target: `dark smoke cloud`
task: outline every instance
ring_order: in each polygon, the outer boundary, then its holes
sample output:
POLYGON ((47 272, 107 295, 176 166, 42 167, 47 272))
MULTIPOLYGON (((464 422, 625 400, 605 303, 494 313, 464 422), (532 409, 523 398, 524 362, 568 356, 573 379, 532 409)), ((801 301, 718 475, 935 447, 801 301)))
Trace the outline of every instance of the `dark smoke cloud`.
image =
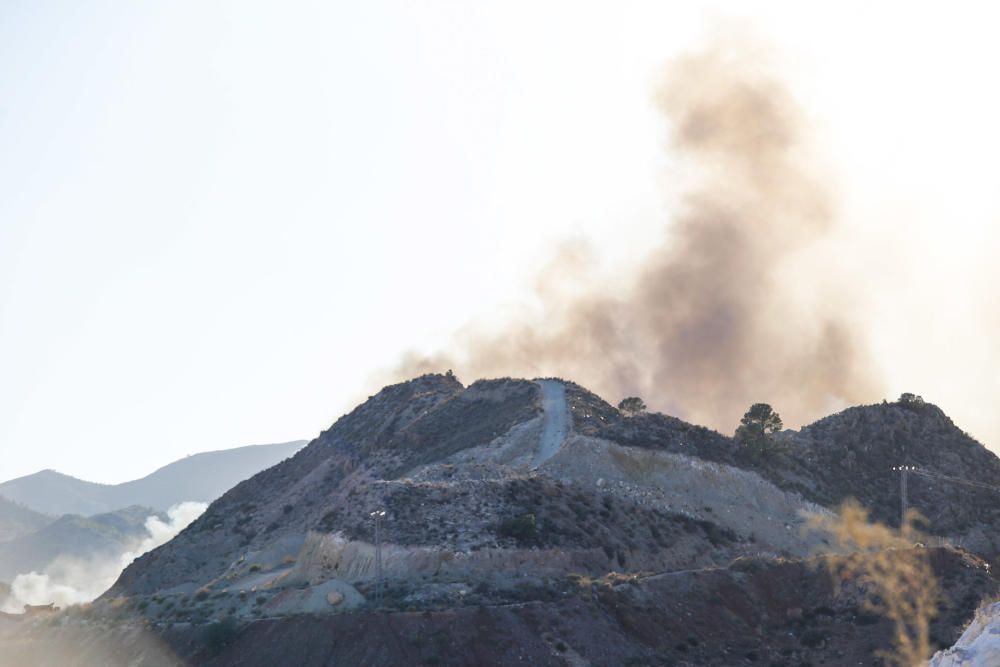
POLYGON ((671 128, 670 151, 681 162, 682 200, 658 247, 640 252, 624 289, 595 287, 587 273, 587 250, 578 244, 561 249, 536 280, 542 314, 513 321, 497 332, 470 328, 457 334, 451 351, 428 357, 409 356, 393 371, 395 379, 452 368, 463 377, 556 375, 580 382, 611 400, 638 393, 653 407, 729 432, 751 402, 770 401, 791 423, 806 421, 843 405, 871 400, 881 394, 842 305, 850 296, 829 289, 837 277, 818 264, 790 276, 804 254, 833 229, 835 222, 831 198, 803 140, 804 122, 785 88, 746 58, 747 52, 730 44, 678 59, 668 67, 656 99, 671 128))

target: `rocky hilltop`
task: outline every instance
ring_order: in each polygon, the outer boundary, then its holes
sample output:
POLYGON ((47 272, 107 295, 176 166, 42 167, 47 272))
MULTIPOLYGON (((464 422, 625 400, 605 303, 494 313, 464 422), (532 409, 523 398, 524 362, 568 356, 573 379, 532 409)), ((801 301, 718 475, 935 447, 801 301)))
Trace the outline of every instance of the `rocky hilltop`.
POLYGON ((909 475, 908 492, 909 506, 921 512, 931 533, 993 558, 1000 550, 1000 534, 988 527, 1000 525, 1000 459, 958 427, 936 406, 918 400, 854 407, 822 419, 797 431, 784 431, 775 436, 784 446, 780 455, 762 461, 734 443, 733 439, 661 414, 646 414, 627 419, 607 419, 607 426, 596 431, 597 436, 631 447, 676 452, 753 471, 777 486, 820 505, 832 508, 850 498, 858 500, 878 520, 897 527, 900 519, 900 487, 895 466, 913 466, 928 474, 909 475))
POLYGON ((781 489, 751 471, 674 452, 650 440, 645 448, 622 446, 602 435, 623 420, 614 408, 580 387, 559 381, 487 380, 463 387, 454 377, 431 375, 387 388, 341 419, 293 458, 237 485, 167 547, 147 554, 126 571, 108 597, 211 587, 238 589, 269 575, 268 582, 337 580, 368 594, 374 569, 374 510, 387 511, 382 531, 386 577, 395 580, 427 580, 420 596, 450 595, 455 583, 576 573, 598 577, 610 571, 657 571, 723 565, 738 555, 761 552, 806 554, 811 544, 799 537, 799 510, 813 506, 798 494, 781 489), (769 509, 767 516, 746 507, 748 497, 769 509))
MULTIPOLYGON (((76 612, 91 624, 141 620, 170 651, 163 664, 491 664, 860 664, 891 643, 892 627, 864 610, 862 589, 848 581, 835 590, 826 569, 843 557, 828 534, 807 530, 804 516, 827 514, 846 498, 857 498, 885 522, 899 521, 898 477, 893 465, 919 465, 939 476, 912 478, 910 503, 926 515, 935 544, 926 546, 944 592, 932 639, 942 649, 956 640, 982 597, 998 591, 987 562, 996 554, 993 485, 1000 486, 1000 461, 930 404, 903 402, 852 408, 800 429, 774 435, 780 445, 770 457, 755 456, 728 436, 660 414, 625 415, 596 395, 567 380, 482 380, 465 386, 449 375, 428 375, 387 387, 335 423, 296 455, 233 487, 175 539, 137 559, 98 603, 76 612), (976 484, 943 483, 944 476, 976 484)), ((121 656, 138 649, 113 631, 121 656)), ((80 625, 61 625, 67 643, 80 625)))

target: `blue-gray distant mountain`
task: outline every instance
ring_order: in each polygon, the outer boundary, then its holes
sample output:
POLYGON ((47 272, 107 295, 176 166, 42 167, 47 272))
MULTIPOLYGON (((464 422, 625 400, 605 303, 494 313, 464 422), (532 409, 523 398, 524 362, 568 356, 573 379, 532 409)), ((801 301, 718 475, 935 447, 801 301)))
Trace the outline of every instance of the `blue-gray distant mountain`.
POLYGON ((65 515, 34 532, 0 544, 0 580, 10 581, 17 575, 32 571, 41 572, 53 561, 60 556, 79 558, 102 559, 117 562, 121 554, 149 535, 144 523, 155 512, 149 508, 134 506, 108 513, 87 517, 76 515, 65 515))
POLYGON ((59 516, 63 514, 92 515, 137 505, 162 510, 183 501, 211 502, 238 483, 290 457, 305 445, 305 440, 286 443, 248 446, 231 449, 199 453, 171 463, 140 479, 115 485, 107 485, 84 481, 51 469, 0 483, 0 495, 42 513, 59 516))
POLYGON ((12 501, 0 496, 0 543, 37 531, 52 522, 54 518, 30 509, 21 504, 12 501))

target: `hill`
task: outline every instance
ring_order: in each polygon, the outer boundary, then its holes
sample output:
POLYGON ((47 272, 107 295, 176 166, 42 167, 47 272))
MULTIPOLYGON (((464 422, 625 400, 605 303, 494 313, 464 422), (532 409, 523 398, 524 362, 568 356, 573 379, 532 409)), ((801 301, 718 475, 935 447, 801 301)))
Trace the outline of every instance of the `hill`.
MULTIPOLYGON (((521 561, 512 554, 556 549, 562 562, 554 567, 602 575, 609 570, 661 569, 723 563, 742 553, 808 554, 819 539, 799 538, 800 510, 832 508, 851 495, 869 505, 876 515, 893 521, 899 513, 892 465, 903 462, 933 466, 937 472, 1000 485, 1000 460, 957 428, 934 406, 877 405, 851 409, 781 436, 789 442, 783 455, 758 462, 727 436, 663 415, 651 414, 628 418, 586 389, 569 382, 504 379, 477 382, 466 388, 451 376, 430 375, 387 388, 344 417, 294 457, 234 487, 170 545, 143 558, 125 573, 115 591, 142 594, 190 580, 210 582, 224 576, 237 579, 256 555, 263 570, 283 559, 298 560, 300 571, 313 566, 302 561, 318 535, 336 534, 341 543, 321 547, 356 559, 351 545, 372 543, 371 510, 383 507, 390 513, 383 532, 403 575, 410 561, 434 561, 425 551, 463 553, 470 568, 481 558, 497 566, 521 561), (539 460, 547 425, 565 412, 571 424, 547 458, 539 460), (532 515, 534 526, 522 536, 508 521, 532 515), (546 401, 546 386, 562 390, 558 401, 546 401), (194 562, 172 556, 194 550, 201 556, 194 562)), ((927 512, 935 533, 973 542, 993 518, 971 525, 975 511, 964 488, 914 484, 913 505, 927 512)), ((370 563, 342 563, 364 572, 370 563)), ((994 547, 988 541, 979 541, 987 553, 994 547)))
POLYGON ((30 509, 20 504, 0 496, 0 543, 7 541, 38 530, 51 522, 53 518, 30 509))
POLYGON ((806 530, 806 515, 827 514, 848 496, 862 500, 877 517, 892 522, 899 517, 898 464, 921 466, 927 474, 911 483, 911 503, 927 515, 933 544, 927 551, 944 592, 931 639, 940 648, 955 642, 980 599, 1000 589, 987 561, 996 554, 992 486, 1000 487, 1000 461, 930 404, 906 402, 854 407, 800 429, 776 434, 780 445, 769 457, 755 454, 727 436, 664 414, 625 415, 581 386, 562 380, 485 379, 465 386, 450 374, 425 376, 387 387, 350 412, 292 457, 234 486, 173 540, 135 560, 97 603, 69 618, 151 630, 162 644, 193 664, 265 665, 285 659, 301 664, 358 663, 399 664, 858 664, 892 643, 892 626, 866 610, 864 581, 846 579, 834 586, 827 569, 844 557, 830 534, 806 530))
POLYGON ((955 425, 940 408, 928 403, 907 401, 852 407, 794 431, 785 431, 775 436, 784 446, 781 454, 759 461, 737 446, 731 438, 662 414, 646 414, 628 419, 608 415, 593 431, 596 436, 639 449, 690 454, 704 460, 722 463, 753 471, 780 488, 824 507, 835 508, 850 497, 859 500, 878 521, 898 526, 900 518, 900 477, 894 466, 916 466, 920 472, 909 475, 908 505, 922 513, 931 532, 992 558, 1000 553, 1000 533, 991 527, 1000 527, 1000 458, 955 425))
POLYGON ((171 506, 184 501, 210 502, 239 482, 291 456, 304 445, 305 440, 278 444, 248 446, 231 449, 199 453, 171 463, 140 479, 114 485, 106 485, 81 480, 52 470, 48 470, 0 483, 0 495, 42 512, 54 515, 70 514, 91 515, 109 512, 136 504, 164 512, 171 506))
POLYGON ((148 535, 145 525, 147 518, 156 514, 152 509, 134 506, 110 513, 85 517, 77 515, 64 515, 37 531, 0 544, 0 580, 12 581, 15 576, 33 571, 42 572, 58 557, 69 557, 75 559, 109 559, 117 562, 122 554, 148 535))

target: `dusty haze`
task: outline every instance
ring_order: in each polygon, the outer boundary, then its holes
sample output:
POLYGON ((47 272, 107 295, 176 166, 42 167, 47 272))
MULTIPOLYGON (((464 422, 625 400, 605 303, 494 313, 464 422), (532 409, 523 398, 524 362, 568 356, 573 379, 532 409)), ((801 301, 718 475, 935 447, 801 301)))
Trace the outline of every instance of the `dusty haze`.
POLYGON ((392 373, 394 379, 452 367, 462 377, 559 375, 579 381, 610 399, 639 393, 651 407, 730 432, 749 404, 763 400, 774 404, 790 424, 801 423, 848 404, 881 399, 881 382, 872 374, 844 278, 816 247, 837 225, 836 208, 820 163, 810 152, 806 122, 782 84, 758 66, 763 61, 757 47, 746 41, 719 45, 669 63, 654 98, 670 129, 669 149, 680 165, 665 187, 679 201, 657 248, 637 248, 631 274, 608 282, 588 270, 590 255, 600 251, 577 244, 562 248, 538 277, 534 298, 541 307, 490 332, 473 325, 458 333, 450 350, 429 357, 408 355, 392 373))
POLYGON ((169 508, 167 512, 168 521, 164 521, 156 515, 149 516, 145 522, 147 536, 137 542, 116 558, 96 554, 87 558, 64 555, 57 558, 40 572, 33 571, 17 575, 11 583, 11 594, 5 599, 0 599, 0 611, 11 613, 21 613, 25 604, 40 605, 52 603, 61 608, 91 601, 106 591, 133 560, 170 540, 197 518, 207 509, 207 504, 202 502, 185 501, 169 508))

